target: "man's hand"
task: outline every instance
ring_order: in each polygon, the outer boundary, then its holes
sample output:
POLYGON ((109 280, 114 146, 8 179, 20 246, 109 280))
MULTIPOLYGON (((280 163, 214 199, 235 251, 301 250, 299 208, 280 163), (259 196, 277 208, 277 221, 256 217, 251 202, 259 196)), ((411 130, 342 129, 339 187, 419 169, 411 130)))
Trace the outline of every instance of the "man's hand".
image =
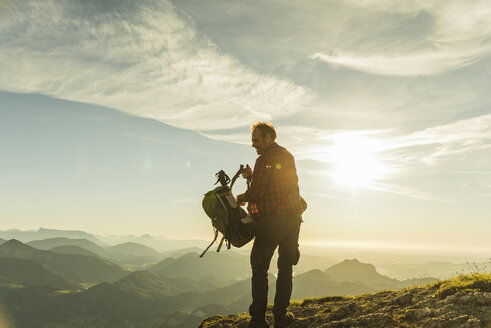
POLYGON ((243 178, 248 179, 252 178, 253 172, 251 168, 248 164, 246 164, 246 168, 243 170, 241 174, 243 178))
POLYGON ((236 198, 238 204, 240 204, 240 206, 244 206, 245 204, 245 194, 239 194, 241 195, 237 195, 236 198))

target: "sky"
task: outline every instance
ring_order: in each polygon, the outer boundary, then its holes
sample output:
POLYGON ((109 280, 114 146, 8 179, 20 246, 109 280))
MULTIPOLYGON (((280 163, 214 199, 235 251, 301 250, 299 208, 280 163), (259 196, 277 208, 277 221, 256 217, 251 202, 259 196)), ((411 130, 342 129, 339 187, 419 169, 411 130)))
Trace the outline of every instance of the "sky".
MULTIPOLYGON (((202 195, 213 186, 215 173, 222 168, 232 175, 240 163, 253 164, 257 155, 250 146, 250 125, 259 120, 275 124, 279 143, 295 155, 302 195, 310 206, 304 214, 301 242, 327 246, 354 245, 490 254, 491 250, 491 101, 488 92, 491 81, 491 2, 466 0, 422 1, 346 0, 318 1, 198 1, 60 0, 4 1, 0 2, 0 145, 2 149, 0 199, 0 230, 48 228, 78 229, 101 234, 153 234, 179 238, 210 238, 211 230, 200 205, 202 195)), ((240 183, 236 194, 246 188, 240 183)))

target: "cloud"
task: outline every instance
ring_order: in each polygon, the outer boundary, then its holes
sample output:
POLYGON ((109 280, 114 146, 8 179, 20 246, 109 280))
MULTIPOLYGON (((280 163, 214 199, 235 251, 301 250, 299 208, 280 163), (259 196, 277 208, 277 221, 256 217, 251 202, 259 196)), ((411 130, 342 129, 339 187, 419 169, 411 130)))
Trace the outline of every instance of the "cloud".
MULTIPOLYGON (((480 59, 480 55, 484 52, 483 49, 472 49, 467 50, 452 49, 440 51, 425 51, 418 53, 407 55, 392 56, 378 55, 367 57, 348 54, 338 54, 330 55, 318 53, 311 56, 312 59, 319 59, 335 66, 341 66, 373 74, 408 76, 435 75, 451 70, 464 67, 473 63, 480 59)), ((488 46, 484 50, 489 51, 488 46)))
MULTIPOLYGON (((422 68, 437 71, 446 71, 447 62, 462 65, 482 56, 466 55, 473 51, 482 51, 476 45, 480 39, 471 39, 472 44, 463 46, 464 52, 459 48, 445 47, 440 35, 442 25, 456 24, 458 14, 451 11, 453 2, 467 15, 471 12, 479 14, 474 3, 435 1, 411 1, 398 2, 383 0, 335 0, 329 1, 317 0, 297 1, 287 0, 267 2, 252 0, 247 2, 210 0, 205 8, 197 1, 175 1, 176 7, 190 15, 195 21, 201 32, 207 35, 223 49, 240 59, 244 63, 263 71, 286 77, 308 87, 316 93, 315 100, 281 123, 303 124, 332 129, 382 129, 394 127, 401 127, 411 130, 446 123, 480 106, 487 107, 489 101, 482 95, 488 92, 483 87, 489 83, 483 61, 449 75, 441 75, 429 78, 398 78, 369 74, 361 74, 324 64, 318 60, 311 60, 310 56, 317 53, 325 55, 358 59, 378 60, 411 61, 415 68, 409 67, 403 73, 407 75, 416 74, 431 58, 435 63, 422 68), (450 11, 451 18, 446 19, 444 10, 450 11)), ((449 38, 460 34, 447 32, 446 41, 452 44, 465 38, 459 35, 451 43, 449 38)), ((381 65, 375 68, 382 70, 392 69, 387 65, 381 65)), ((486 35, 485 29, 472 28, 472 30, 486 35)), ((463 24, 459 24, 462 34, 468 35, 463 24)), ((403 70, 406 65, 396 65, 395 69, 403 70)), ((477 21, 487 19, 484 14, 477 21)), ((277 117, 272 116, 273 121, 278 122, 277 117)), ((482 45, 488 44, 483 38, 482 45)))
POLYGON ((392 184, 376 182, 373 182, 366 186, 365 185, 365 189, 395 194, 411 198, 435 201, 439 202, 450 203, 450 201, 437 196, 431 193, 421 191, 403 186, 392 184))
POLYGON ((125 1, 106 3, 94 1, 35 1, 8 1, 0 25, 0 88, 9 91, 42 93, 60 98, 107 106, 135 115, 155 119, 178 127, 199 130, 209 130, 244 126, 255 120, 270 120, 274 117, 287 117, 304 107, 311 97, 308 90, 289 81, 256 72, 244 66, 236 59, 221 52, 211 40, 198 35, 192 22, 177 13, 170 2, 149 0, 137 2, 125 1))
MULTIPOLYGON (((358 174, 370 174, 370 170, 362 171, 370 163, 374 163, 373 169, 379 170, 381 174, 375 175, 373 181, 368 181, 359 187, 361 188, 404 196, 417 199, 423 199, 441 202, 449 202, 442 197, 410 187, 400 183, 389 182, 395 178, 399 180, 408 174, 428 172, 431 168, 440 166, 455 161, 456 156, 480 154, 491 149, 491 113, 447 124, 432 127, 405 134, 393 129, 367 130, 330 130, 305 126, 277 126, 278 142, 293 153, 297 161, 312 161, 325 164, 322 168, 308 169, 310 173, 318 177, 322 176, 332 182, 336 179, 335 172, 336 166, 347 164, 346 160, 353 160, 362 159, 362 163, 354 163, 353 170, 358 174)), ((249 136, 241 133, 222 134, 214 133, 206 136, 218 140, 243 143, 249 140, 249 136)), ((473 171, 473 173, 485 174, 487 170, 473 171)), ((301 162, 300 167, 309 165, 301 162)), ((489 165, 489 160, 482 165, 489 165)))
MULTIPOLYGON (((211 40, 199 33, 190 18, 179 13, 169 1, 65 1, 10 1, 3 7, 0 27, 0 88, 13 91, 42 93, 61 98, 113 107, 134 115, 151 118, 179 127, 197 130, 205 137, 235 143, 250 144, 250 132, 230 133, 222 130, 248 126, 252 121, 261 120, 287 122, 278 127, 279 141, 295 153, 297 160, 312 160, 332 165, 340 148, 354 140, 363 144, 363 150, 384 164, 395 173, 421 165, 432 166, 461 154, 486 150, 491 122, 487 115, 445 124, 456 117, 456 113, 479 100, 482 107, 487 106, 486 101, 466 79, 438 84, 425 80, 401 85, 399 81, 363 77, 356 80, 349 76, 319 76, 333 88, 315 95, 308 89, 288 80, 254 71, 232 56, 225 53, 211 40), (416 115, 426 128, 411 126, 412 133, 405 133, 389 127, 402 125, 408 131, 408 122, 416 115), (342 122, 343 130, 332 123, 333 117, 342 122), (287 121, 293 114, 301 119, 287 121)), ((470 64, 488 54, 491 23, 488 18, 491 6, 486 2, 406 2, 402 5, 387 1, 347 1, 334 1, 336 11, 328 12, 331 19, 308 25, 308 32, 324 31, 324 42, 320 42, 319 35, 309 35, 308 50, 314 44, 323 46, 314 57, 335 65, 385 75, 433 75, 470 64)), ((326 13, 331 7, 315 0, 315 11, 291 0, 286 13, 291 14, 297 5, 302 14, 294 18, 299 21, 311 21, 316 12, 326 13)), ((305 51, 298 42, 305 32, 292 35, 295 45, 305 51)), ((413 192, 383 187, 407 195, 413 192)), ((272 6, 265 19, 276 12, 276 7, 272 6)))
MULTIPOLYGON (((356 43, 348 44, 330 44, 331 50, 314 53, 311 58, 323 61, 332 65, 361 71, 373 74, 403 76, 422 76, 435 75, 467 66, 491 54, 491 3, 483 1, 463 1, 455 0, 426 2, 408 1, 399 8, 387 1, 364 1, 357 3, 361 11, 368 11, 373 16, 378 16, 386 31, 378 31, 378 35, 367 34, 355 39, 356 43), (424 12, 429 14, 434 22, 434 27, 428 26, 424 34, 416 38, 409 37, 407 27, 398 22, 386 19, 392 14, 404 15, 409 18, 424 12), (400 31, 391 37, 386 36, 387 31, 400 31), (369 36, 369 47, 363 45, 367 43, 359 40, 369 36)), ((347 1, 355 5, 356 2, 347 1)))
MULTIPOLYGON (((491 139, 491 113, 447 124, 432 127, 406 134, 402 134, 394 129, 360 130, 330 130, 306 126, 277 126, 278 141, 292 151, 296 156, 297 160, 313 160, 326 163, 331 163, 338 148, 354 144, 365 152, 380 156, 384 160, 405 164, 419 162, 423 162, 427 164, 435 164, 446 157, 457 154, 479 150, 488 147, 491 139), (418 152, 413 148, 419 148, 418 152)), ((251 136, 241 133, 216 133, 205 135, 213 139, 246 144, 251 136)))
POLYGON ((199 132, 201 135, 210 139, 227 142, 231 143, 242 144, 250 144, 250 141, 251 137, 250 133, 236 133, 230 134, 226 133, 225 135, 222 131, 222 133, 213 133, 199 132))
POLYGON ((394 138, 388 146, 388 149, 406 148, 410 147, 430 145, 435 145, 437 148, 425 156, 420 158, 421 161, 430 164, 434 164, 438 161, 450 156, 474 151, 478 151, 484 148, 489 148, 489 142, 491 139, 491 114, 471 118, 440 126, 434 127, 415 132, 405 136, 394 138))
POLYGON ((323 198, 327 198, 331 199, 347 201, 359 203, 360 203, 364 202, 358 199, 337 196, 336 195, 327 193, 325 193, 307 192, 302 192, 302 195, 308 195, 323 198))

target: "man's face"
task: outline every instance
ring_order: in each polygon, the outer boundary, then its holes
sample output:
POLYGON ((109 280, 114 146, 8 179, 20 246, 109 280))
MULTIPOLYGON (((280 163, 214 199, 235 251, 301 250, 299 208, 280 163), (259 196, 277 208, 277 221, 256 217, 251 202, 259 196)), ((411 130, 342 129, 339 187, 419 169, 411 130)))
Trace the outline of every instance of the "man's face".
POLYGON ((252 147, 256 149, 257 154, 260 155, 265 151, 268 146, 272 144, 272 140, 270 136, 268 135, 267 134, 264 138, 259 129, 255 129, 252 133, 252 147))

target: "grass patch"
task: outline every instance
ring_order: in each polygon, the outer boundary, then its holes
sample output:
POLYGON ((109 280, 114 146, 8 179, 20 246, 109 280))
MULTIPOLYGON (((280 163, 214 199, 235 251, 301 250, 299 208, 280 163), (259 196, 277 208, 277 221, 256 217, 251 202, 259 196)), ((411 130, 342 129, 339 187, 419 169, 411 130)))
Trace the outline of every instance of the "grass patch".
POLYGON ((300 306, 304 306, 313 303, 328 303, 344 301, 351 299, 353 299, 351 297, 339 296, 326 296, 328 297, 314 298, 307 298, 300 301, 296 303, 300 305, 300 306))
POLYGON ((72 290, 57 290, 53 292, 53 295, 68 294, 75 292, 72 290))
POLYGON ((439 287, 435 294, 438 297, 442 299, 446 297, 455 293, 460 290, 471 290, 485 292, 491 292, 491 274, 489 273, 486 274, 482 273, 470 273, 472 274, 461 275, 452 279, 437 283, 439 287))

